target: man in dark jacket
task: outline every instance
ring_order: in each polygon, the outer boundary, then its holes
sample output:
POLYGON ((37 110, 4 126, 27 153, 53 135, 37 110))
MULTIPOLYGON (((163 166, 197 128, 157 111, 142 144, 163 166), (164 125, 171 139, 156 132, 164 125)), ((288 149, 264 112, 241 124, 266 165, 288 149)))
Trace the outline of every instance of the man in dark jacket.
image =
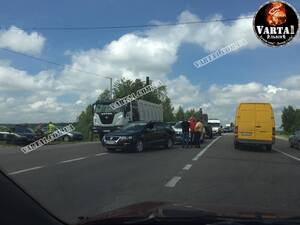
POLYGON ((188 149, 189 141, 189 129, 190 125, 188 121, 186 120, 184 120, 184 122, 183 120, 181 124, 182 128, 182 146, 184 149, 185 145, 188 149))

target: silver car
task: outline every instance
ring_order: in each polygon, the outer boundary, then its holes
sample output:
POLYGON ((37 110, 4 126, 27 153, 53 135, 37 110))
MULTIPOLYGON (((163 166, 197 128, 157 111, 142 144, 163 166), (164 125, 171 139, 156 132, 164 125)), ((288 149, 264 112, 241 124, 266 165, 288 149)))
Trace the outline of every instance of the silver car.
POLYGON ((290 147, 299 149, 300 151, 300 129, 297 129, 294 134, 293 136, 292 134, 289 138, 290 147))

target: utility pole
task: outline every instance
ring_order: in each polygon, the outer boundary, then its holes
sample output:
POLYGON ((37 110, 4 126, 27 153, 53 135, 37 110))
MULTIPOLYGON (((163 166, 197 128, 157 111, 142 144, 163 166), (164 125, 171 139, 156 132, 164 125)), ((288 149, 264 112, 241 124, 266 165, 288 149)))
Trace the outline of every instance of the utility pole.
POLYGON ((108 78, 110 79, 110 89, 111 99, 113 99, 113 95, 112 86, 112 78, 108 78))

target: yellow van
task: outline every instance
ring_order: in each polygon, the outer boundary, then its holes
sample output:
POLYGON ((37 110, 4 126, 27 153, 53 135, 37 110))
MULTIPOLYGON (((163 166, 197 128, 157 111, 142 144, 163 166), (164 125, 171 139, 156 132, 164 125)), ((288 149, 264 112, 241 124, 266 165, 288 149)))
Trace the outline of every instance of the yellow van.
POLYGON ((275 142, 275 123, 273 110, 271 104, 267 103, 240 103, 236 111, 235 126, 235 134, 234 143, 235 149, 239 148, 241 144, 256 144, 265 145, 268 151, 271 151, 272 146, 275 142))

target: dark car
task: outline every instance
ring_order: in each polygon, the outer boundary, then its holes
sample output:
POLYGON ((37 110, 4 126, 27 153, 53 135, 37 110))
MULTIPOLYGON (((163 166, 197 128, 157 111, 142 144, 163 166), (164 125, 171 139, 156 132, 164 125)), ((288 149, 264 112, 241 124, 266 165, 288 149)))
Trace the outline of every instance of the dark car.
POLYGON ((0 141, 6 141, 9 134, 11 132, 9 128, 5 126, 0 126, 0 141))
POLYGON ((141 153, 144 149, 151 147, 151 148, 161 146, 163 145, 166 148, 172 148, 175 140, 175 132, 168 126, 162 122, 144 122, 141 121, 130 123, 119 130, 110 133, 105 135, 102 140, 102 143, 108 151, 117 150, 134 150, 141 153))
POLYGON ((7 136, 6 142, 10 144, 28 144, 37 140, 38 139, 36 133, 30 128, 26 126, 20 125, 15 125, 15 126, 10 128, 10 132, 11 131, 7 136))
POLYGON ((294 134, 293 136, 292 134, 289 138, 290 147, 299 149, 300 151, 300 129, 297 129, 294 134))

